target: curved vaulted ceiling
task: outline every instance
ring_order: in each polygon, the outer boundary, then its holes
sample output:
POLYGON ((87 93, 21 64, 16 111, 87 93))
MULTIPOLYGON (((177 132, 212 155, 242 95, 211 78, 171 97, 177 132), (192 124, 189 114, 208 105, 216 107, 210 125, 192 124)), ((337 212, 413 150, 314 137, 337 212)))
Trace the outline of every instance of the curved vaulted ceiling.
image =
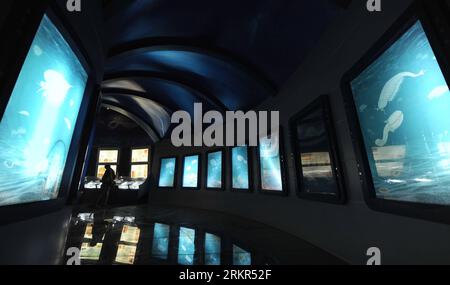
POLYGON ((216 110, 223 112, 230 110, 249 110, 271 96, 276 96, 278 89, 296 69, 340 10, 338 5, 342 0, 190 0, 110 0, 105 8, 107 33, 110 47, 102 89, 105 102, 125 109, 147 122, 160 139, 166 135, 171 113, 181 109, 193 113, 193 103, 200 102, 204 104, 204 110, 216 110))

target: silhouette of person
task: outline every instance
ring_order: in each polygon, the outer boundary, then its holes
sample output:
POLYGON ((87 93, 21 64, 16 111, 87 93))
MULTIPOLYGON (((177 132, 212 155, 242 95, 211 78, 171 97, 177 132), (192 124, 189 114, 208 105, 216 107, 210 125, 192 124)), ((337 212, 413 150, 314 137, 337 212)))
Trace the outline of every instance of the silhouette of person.
POLYGON ((96 207, 102 206, 106 206, 108 202, 110 192, 113 188, 115 185, 116 174, 109 164, 104 166, 106 170, 102 178, 101 183, 102 181, 101 191, 100 195, 96 204, 96 207))
POLYGON ((94 223, 92 229, 92 239, 90 242, 90 246, 93 247, 97 245, 98 243, 102 243, 103 242, 103 238, 108 230, 108 226, 104 219, 103 215, 98 214, 94 214, 94 223))

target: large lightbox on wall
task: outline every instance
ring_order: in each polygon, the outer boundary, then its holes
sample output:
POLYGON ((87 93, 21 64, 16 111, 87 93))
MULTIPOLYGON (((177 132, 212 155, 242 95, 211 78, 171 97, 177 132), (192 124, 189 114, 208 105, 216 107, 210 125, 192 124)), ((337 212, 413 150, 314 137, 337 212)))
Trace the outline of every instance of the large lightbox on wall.
POLYGON ((198 189, 200 185, 200 155, 190 155, 183 158, 183 167, 182 186, 183 188, 192 189, 198 189))
POLYGON ((448 75, 449 67, 443 63, 449 58, 442 48, 441 39, 435 33, 429 15, 424 14, 423 3, 417 2, 409 9, 355 67, 343 77, 343 88, 347 111, 356 149, 366 201, 372 209, 421 218, 450 223, 450 94, 448 86, 448 75))
POLYGON ((259 175, 259 191, 263 193, 282 195, 287 195, 287 185, 285 179, 284 156, 282 144, 283 141, 281 128, 278 133, 278 137, 261 137, 259 140, 259 144, 257 149, 258 153, 258 160, 257 160, 259 175))
POLYGON ((207 153, 206 156, 207 163, 206 164, 206 189, 211 190, 219 190, 224 189, 224 176, 223 172, 225 168, 224 165, 224 150, 214 150, 207 153))
POLYGON ((250 163, 249 160, 249 148, 246 146, 239 146, 231 148, 231 184, 233 190, 244 191, 251 191, 250 163))
POLYGON ((160 171, 158 187, 161 188, 173 188, 177 185, 175 185, 176 181, 176 176, 177 158, 172 157, 170 158, 161 158, 160 163, 160 171))
POLYGON ((83 100, 88 78, 87 71, 74 50, 48 15, 44 15, 18 76, 0 122, 0 206, 4 206, 53 200, 58 198, 73 136, 83 100))
POLYGON ((316 100, 290 119, 290 132, 294 155, 296 170, 297 185, 298 189, 297 193, 299 197, 318 201, 341 204, 345 202, 345 196, 342 171, 340 163, 329 101, 328 96, 323 95, 316 100))

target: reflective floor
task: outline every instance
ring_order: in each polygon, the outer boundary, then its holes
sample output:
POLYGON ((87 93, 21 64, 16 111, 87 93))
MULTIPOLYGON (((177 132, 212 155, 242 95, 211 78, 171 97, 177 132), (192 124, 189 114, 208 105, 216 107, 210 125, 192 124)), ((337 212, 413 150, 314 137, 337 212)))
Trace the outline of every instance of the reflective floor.
POLYGON ((344 264, 342 261, 298 238, 262 224, 236 217, 214 212, 191 209, 148 206, 134 206, 121 208, 107 209, 94 212, 82 210, 76 211, 73 216, 65 251, 73 246, 81 250, 81 263, 87 265, 141 265, 269 265, 291 265, 344 264))

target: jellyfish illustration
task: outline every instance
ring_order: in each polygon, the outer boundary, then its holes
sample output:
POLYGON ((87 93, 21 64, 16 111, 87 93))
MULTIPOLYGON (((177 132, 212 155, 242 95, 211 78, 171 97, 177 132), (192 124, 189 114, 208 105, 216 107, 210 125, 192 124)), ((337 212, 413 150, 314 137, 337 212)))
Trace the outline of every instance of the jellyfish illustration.
POLYGON ((33 47, 34 54, 37 56, 41 56, 43 53, 42 49, 39 47, 41 46, 35 45, 33 47))
POLYGON ((402 125, 404 118, 404 114, 400 111, 395 111, 389 118, 385 123, 386 123, 386 125, 383 132, 383 137, 382 139, 378 139, 374 142, 378 147, 382 147, 386 145, 389 135, 390 132, 394 132, 402 125))
POLYGON ((22 111, 19 112, 19 113, 21 116, 28 117, 30 116, 30 113, 28 111, 24 110, 22 111))
POLYGON ((384 110, 387 106, 389 102, 392 102, 395 98, 401 87, 406 77, 414 78, 425 75, 425 71, 421 70, 420 72, 416 74, 409 72, 403 72, 396 75, 389 80, 384 86, 381 92, 378 104, 378 111, 383 111, 384 113, 384 110))
POLYGON ((449 92, 449 88, 447 85, 443 85, 435 88, 429 93, 427 97, 430 100, 434 100, 432 99, 438 98, 444 95, 449 92))
POLYGON ((40 85, 41 87, 38 92, 42 91, 42 95, 47 98, 47 100, 55 105, 60 105, 64 101, 66 97, 68 92, 72 87, 66 80, 64 76, 60 73, 56 71, 50 69, 44 72, 44 77, 45 81, 41 81, 40 85))

